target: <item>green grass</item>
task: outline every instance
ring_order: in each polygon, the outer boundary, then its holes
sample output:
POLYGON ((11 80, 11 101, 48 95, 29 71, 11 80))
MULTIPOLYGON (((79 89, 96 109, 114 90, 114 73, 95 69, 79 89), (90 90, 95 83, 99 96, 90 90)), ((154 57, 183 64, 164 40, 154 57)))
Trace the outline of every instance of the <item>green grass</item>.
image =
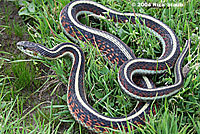
MULTIPOLYGON (((5 53, 0 59, 0 120, 0 133, 89 133, 87 129, 78 124, 70 114, 66 104, 66 87, 72 63, 70 59, 60 59, 55 61, 41 60, 33 60, 19 52, 15 54, 11 51, 8 53, 1 49, 0 54, 5 53)), ((149 122, 145 126, 137 127, 134 133, 157 133, 161 134, 166 133, 200 133, 200 73, 199 56, 195 57, 195 55, 199 55, 200 37, 200 2, 193 0, 189 2, 185 1, 179 1, 185 5, 180 8, 176 7, 166 8, 154 8, 131 6, 135 2, 115 0, 101 0, 100 3, 115 10, 123 12, 136 12, 150 15, 160 20, 173 29, 180 42, 182 51, 186 40, 190 37, 192 42, 189 53, 184 63, 191 62, 190 66, 190 71, 185 80, 183 88, 176 95, 158 102, 157 114, 154 116, 150 116, 149 122)), ((123 116, 132 110, 136 102, 122 92, 117 81, 117 73, 118 69, 110 69, 109 65, 95 48, 81 44, 80 45, 86 55, 85 88, 89 102, 96 110, 105 115, 115 117, 123 116)), ((61 10, 69 1, 57 0, 35 0, 31 2, 25 1, 22 3, 15 2, 16 6, 24 8, 19 11, 26 23, 27 31, 31 37, 30 41, 37 42, 50 48, 59 43, 66 42, 70 42, 61 29, 59 22, 59 14, 61 10)), ((115 24, 111 21, 101 20, 97 23, 89 20, 87 15, 81 22, 90 26, 105 30, 120 38, 132 48, 137 57, 156 59, 161 52, 160 43, 156 37, 146 32, 145 28, 137 27, 133 29, 130 23, 124 24, 115 24)), ((157 85, 163 85, 172 84, 174 77, 173 70, 170 70, 164 75, 152 77, 157 85)), ((19 37, 24 35, 20 31, 24 32, 17 23, 13 22, 14 30, 19 37)), ((0 35, 8 31, 12 27, 8 24, 0 27, 9 29, 5 31, 0 32, 0 35)), ((10 15, 11 9, 7 9, 7 14, 3 15, 5 20, 10 15)), ((147 0, 148 3, 158 2, 151 0, 147 0)), ((115 133, 122 133, 120 130, 115 133)), ((174 3, 173 1, 168 3, 174 3)))

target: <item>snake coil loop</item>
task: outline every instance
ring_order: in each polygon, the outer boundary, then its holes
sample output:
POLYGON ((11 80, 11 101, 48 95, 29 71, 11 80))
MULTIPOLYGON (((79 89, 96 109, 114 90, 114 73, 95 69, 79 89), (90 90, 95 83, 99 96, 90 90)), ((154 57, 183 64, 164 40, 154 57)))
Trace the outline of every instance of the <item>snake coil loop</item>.
MULTIPOLYGON (((87 0, 77 0, 70 3, 64 7, 60 14, 60 23, 66 35, 76 42, 79 40, 85 42, 89 41, 103 54, 104 54, 107 60, 114 64, 115 62, 119 68, 120 67, 118 78, 119 83, 123 90, 131 96, 140 100, 151 100, 158 99, 175 94, 179 90, 182 85, 183 81, 181 70, 182 63, 188 51, 190 41, 187 42, 185 48, 180 56, 179 42, 173 31, 169 27, 159 20, 145 14, 133 13, 122 13, 115 11, 95 2, 87 0), (127 22, 128 18, 134 24, 136 24, 136 18, 140 18, 142 25, 147 27, 150 31, 158 37, 162 44, 163 52, 158 60, 142 59, 137 59, 131 49, 118 38, 106 32, 83 25, 77 20, 78 16, 85 13, 97 16, 103 16, 111 18, 115 21, 123 22, 127 22), (174 67, 176 80, 174 85, 156 88, 148 78, 144 76, 140 80, 142 87, 137 86, 132 79, 135 74, 143 74, 141 75, 160 73, 167 69, 166 63, 170 67, 174 67)), ((29 55, 37 58, 41 57, 45 57, 49 59, 56 59, 68 54, 73 58, 73 63, 67 91, 67 103, 70 111, 74 118, 85 127, 98 133, 108 132, 110 128, 117 129, 123 127, 127 132, 128 130, 127 122, 130 122, 136 125, 140 124, 144 124, 144 113, 149 114, 151 110, 151 101, 143 102, 145 101, 140 101, 133 112, 124 117, 110 117, 102 115, 90 106, 85 97, 84 82, 84 75, 85 59, 82 50, 77 46, 71 43, 63 43, 58 45, 51 49, 49 49, 41 45, 31 42, 23 41, 17 43, 17 46, 20 50, 29 55)))

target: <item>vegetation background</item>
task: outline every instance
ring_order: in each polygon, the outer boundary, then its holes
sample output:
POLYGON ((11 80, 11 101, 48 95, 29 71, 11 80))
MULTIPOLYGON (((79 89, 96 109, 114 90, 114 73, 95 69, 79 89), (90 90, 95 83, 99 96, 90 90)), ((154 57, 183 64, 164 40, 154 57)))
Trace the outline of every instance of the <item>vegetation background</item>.
MULTIPOLYGON (((27 40, 39 43, 50 48, 59 43, 64 42, 71 42, 64 34, 59 23, 59 14, 61 10, 70 0, 12 0, 8 1, 0 0, 0 132, 9 134, 24 133, 92 133, 77 123, 70 114, 66 104, 66 88, 71 67, 71 61, 69 58, 53 61, 43 60, 35 60, 25 55, 16 49, 16 44, 18 41, 27 40)), ((184 64, 189 63, 190 70, 185 80, 184 85, 179 93, 169 98, 156 102, 159 106, 157 110, 157 115, 149 117, 149 121, 145 126, 136 128, 133 133, 174 133, 200 133, 200 76, 199 72, 200 68, 200 58, 199 54, 200 38, 200 1, 192 0, 187 1, 181 0, 179 2, 169 1, 163 3, 168 4, 172 4, 171 6, 159 7, 160 0, 147 0, 145 4, 143 1, 126 0, 98 0, 96 1, 112 9, 122 12, 136 12, 150 15, 160 20, 173 29, 180 42, 182 50, 187 39, 191 38, 192 42, 189 53, 185 60, 184 64), (149 6, 149 4, 158 3, 155 7, 149 6), (183 4, 179 7, 173 4, 183 4)), ((101 113, 108 116, 118 117, 124 115, 133 109, 136 102, 122 92, 117 81, 117 69, 110 69, 108 63, 104 61, 101 54, 96 51, 96 48, 82 45, 81 46, 86 55, 85 85, 88 99, 90 104, 101 113)), ((146 33, 144 29, 131 27, 130 22, 126 24, 115 24, 111 21, 103 20, 94 20, 90 17, 86 15, 80 21, 87 25, 107 31, 120 38, 132 48, 137 57, 156 59, 161 52, 160 42, 153 35, 146 33)), ((163 75, 152 77, 157 85, 168 85, 173 83, 174 77, 173 70, 170 70, 163 75)), ((122 133, 120 130, 114 133, 122 133)))

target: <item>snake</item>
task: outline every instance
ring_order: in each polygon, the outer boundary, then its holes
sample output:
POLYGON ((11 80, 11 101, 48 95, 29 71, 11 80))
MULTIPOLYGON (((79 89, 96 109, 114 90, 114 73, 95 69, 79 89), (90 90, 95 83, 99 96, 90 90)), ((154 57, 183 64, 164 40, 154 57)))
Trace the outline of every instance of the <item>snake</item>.
POLYGON ((171 96, 178 92, 183 84, 184 79, 181 70, 182 65, 190 46, 190 38, 186 43, 185 47, 180 54, 180 45, 177 37, 171 28, 159 20, 149 15, 137 13, 122 13, 111 9, 93 1, 87 0, 75 0, 65 6, 60 13, 60 23, 64 32, 70 39, 76 43, 84 42, 92 44, 96 49, 100 51, 104 58, 112 64, 116 64, 119 69, 118 76, 118 81, 120 86, 123 91, 138 101, 138 103, 132 112, 122 117, 111 117, 103 115, 96 110, 88 103, 84 87, 85 57, 81 48, 75 44, 67 42, 59 44, 50 49, 42 45, 27 41, 21 41, 17 43, 17 48, 28 55, 36 58, 40 58, 44 57, 50 60, 60 58, 68 54, 73 60, 67 91, 67 104, 70 112, 78 122, 88 129, 98 133, 106 133, 110 131, 110 129, 119 129, 129 131, 130 124, 139 126, 141 124, 145 124, 145 114, 150 114, 150 112, 155 112, 155 109, 151 107, 152 100, 165 98, 166 97, 171 96), (150 33, 154 34, 161 42, 163 51, 161 55, 158 59, 152 59, 136 58, 133 50, 117 37, 107 32, 84 25, 79 21, 78 17, 85 14, 91 15, 98 18, 111 19, 115 22, 125 23, 129 21, 131 22, 133 26, 138 26, 137 21, 138 19, 142 27, 148 29, 150 33), (174 68, 175 80, 174 84, 168 86, 156 87, 153 83, 147 76, 151 76, 156 74, 165 72, 169 68, 174 68))

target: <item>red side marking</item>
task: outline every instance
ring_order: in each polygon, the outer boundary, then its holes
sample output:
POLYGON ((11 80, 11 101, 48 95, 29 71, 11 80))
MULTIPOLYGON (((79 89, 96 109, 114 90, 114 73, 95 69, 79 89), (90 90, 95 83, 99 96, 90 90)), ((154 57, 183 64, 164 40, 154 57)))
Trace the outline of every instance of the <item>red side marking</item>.
POLYGON ((166 66, 163 66, 163 70, 167 69, 166 68, 166 66))
POLYGON ((123 127, 127 130, 129 128, 126 126, 123 127))
MULTIPOLYGON (((72 81, 72 79, 70 79, 69 83, 73 82, 72 81)), ((72 70, 73 72, 73 67, 72 70)), ((72 74, 71 75, 72 77, 72 74)), ((71 85, 70 86, 71 88, 71 85)))
POLYGON ((95 130, 99 132, 100 132, 100 129, 98 127, 94 127, 95 130))
POLYGON ((109 53, 106 51, 104 51, 103 54, 106 55, 109 53))
POLYGON ((143 97, 143 94, 141 93, 138 94, 140 95, 138 96, 143 97))
POLYGON ((153 67, 151 66, 150 65, 148 70, 153 70, 153 67))
POLYGON ((83 127, 87 127, 83 122, 83 125, 82 123, 83 127))
POLYGON ((142 66, 142 69, 146 69, 146 66, 142 66))
POLYGON ((75 105, 75 104, 74 101, 71 105, 73 109, 75 105))
POLYGON ((77 106, 79 105, 75 104, 76 107, 79 107, 77 106))
POLYGON ((73 112, 72 113, 74 114, 75 118, 77 118, 77 113, 73 112))
POLYGON ((77 113, 79 113, 79 109, 75 109, 75 113, 79 114, 77 113))
POLYGON ((104 50, 105 47, 103 46, 98 49, 100 50, 104 50))
POLYGON ((124 62, 124 60, 120 59, 122 62, 123 64, 124 62))
POLYGON ((102 125, 106 125, 102 122, 101 123, 102 125))
POLYGON ((81 108, 80 111, 81 113, 85 113, 84 112, 81 108))
MULTIPOLYGON (((84 120, 83 120, 79 118, 78 120, 81 121, 82 124, 84 124, 84 120)), ((84 125, 84 127, 85 127, 85 126, 84 125)))
POLYGON ((62 23, 62 26, 65 26, 66 24, 66 22, 64 20, 62 23))
POLYGON ((69 26, 70 24, 68 22, 64 21, 62 23, 65 27, 65 25, 69 26))
POLYGON ((70 27, 68 26, 64 29, 68 32, 70 31, 70 27))
POLYGON ((144 92, 143 95, 143 96, 147 96, 146 97, 150 95, 146 95, 148 94, 144 92))
POLYGON ((81 41, 83 38, 83 36, 78 36, 78 37, 81 41))
POLYGON ((160 96, 163 96, 165 94, 162 92, 160 92, 160 96))
POLYGON ((133 94, 135 95, 138 95, 138 93, 135 89, 133 94))
POLYGON ((124 85, 127 90, 128 88, 127 84, 126 83, 125 85, 124 85))
POLYGON ((113 127, 113 129, 117 130, 119 128, 117 127, 113 127))
MULTIPOLYGON (((71 94, 71 91, 68 92, 68 98, 71 94)), ((69 88, 70 90, 70 87, 69 88)))
POLYGON ((150 93, 150 97, 153 97, 153 95, 154 94, 150 93))
POLYGON ((94 128, 99 131, 101 129, 97 128, 101 126, 101 124, 97 123, 95 123, 95 127, 94 128))
POLYGON ((119 62, 119 58, 116 57, 115 59, 117 63, 119 62))
POLYGON ((101 124, 97 122, 94 124, 97 126, 101 126, 101 124))
POLYGON ((92 122, 91 121, 87 121, 86 124, 87 126, 91 126, 92 124, 92 122))
POLYGON ((68 100, 68 103, 71 103, 72 99, 72 98, 71 96, 68 100))
POLYGON ((90 117, 91 116, 87 115, 88 120, 91 121, 90 117))
POLYGON ((162 67, 160 65, 158 68, 158 71, 162 70, 162 67))
MULTIPOLYGON (((63 14, 61 17, 61 21, 63 18, 66 18, 65 14, 64 16, 63 14)), ((62 12, 61 13, 62 15, 62 12)))
POLYGON ((93 34, 92 40, 93 39, 95 43, 96 41, 95 36, 93 34))
POLYGON ((89 8, 89 11, 93 11, 93 9, 91 8, 89 8))
POLYGON ((80 118, 78 119, 81 120, 83 122, 84 122, 85 116, 86 115, 81 114, 80 118))
POLYGON ((88 119, 87 123, 88 121, 88 123, 92 123, 92 120, 91 120, 89 115, 87 115, 88 119))
POLYGON ((69 34, 73 37, 75 37, 75 34, 73 33, 69 34))
POLYGON ((70 104, 69 106, 68 106, 70 111, 72 111, 72 108, 70 104))
POLYGON ((85 119, 86 115, 82 114, 81 115, 80 117, 83 121, 85 119))

